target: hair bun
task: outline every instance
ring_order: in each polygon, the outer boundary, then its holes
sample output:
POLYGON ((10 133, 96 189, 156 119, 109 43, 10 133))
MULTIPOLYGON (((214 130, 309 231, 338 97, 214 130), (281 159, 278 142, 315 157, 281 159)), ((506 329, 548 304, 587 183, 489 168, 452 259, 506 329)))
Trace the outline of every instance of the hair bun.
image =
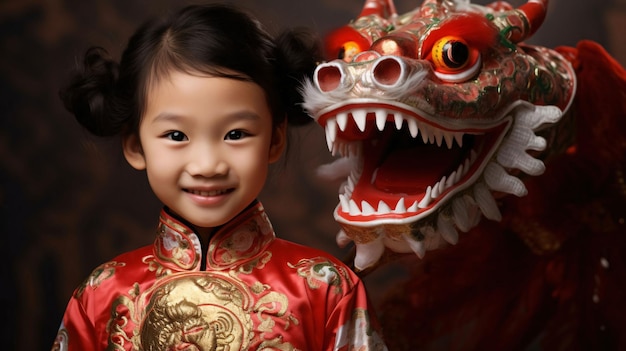
POLYGON ((111 59, 107 51, 100 47, 91 47, 86 52, 82 61, 77 63, 68 85, 60 91, 60 96, 66 109, 72 113, 80 124, 92 133, 99 136, 109 136, 117 134, 120 129, 119 123, 115 123, 108 118, 107 114, 115 94, 115 87, 118 75, 118 63, 111 59))
POLYGON ((311 78, 316 66, 322 57, 321 42, 317 36, 309 30, 304 28, 295 28, 283 32, 276 37, 276 69, 279 73, 279 88, 289 123, 296 126, 305 125, 313 120, 302 107, 303 99, 300 87, 306 78, 311 78))

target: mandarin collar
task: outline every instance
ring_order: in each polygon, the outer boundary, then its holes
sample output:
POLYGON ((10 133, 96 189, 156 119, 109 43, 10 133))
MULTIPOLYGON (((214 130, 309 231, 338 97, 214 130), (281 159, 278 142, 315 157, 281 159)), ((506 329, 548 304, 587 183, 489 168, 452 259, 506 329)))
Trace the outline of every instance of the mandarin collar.
MULTIPOLYGON (((206 260, 207 268, 219 270, 227 269, 252 261, 264 252, 266 247, 275 239, 275 233, 264 209, 260 202, 256 202, 218 229, 211 238, 207 249, 206 260)), ((156 258, 163 266, 176 271, 200 271, 202 256, 202 247, 198 236, 189 226, 179 219, 173 216, 163 208, 161 211, 157 231, 157 235, 154 245, 154 253, 156 258)))

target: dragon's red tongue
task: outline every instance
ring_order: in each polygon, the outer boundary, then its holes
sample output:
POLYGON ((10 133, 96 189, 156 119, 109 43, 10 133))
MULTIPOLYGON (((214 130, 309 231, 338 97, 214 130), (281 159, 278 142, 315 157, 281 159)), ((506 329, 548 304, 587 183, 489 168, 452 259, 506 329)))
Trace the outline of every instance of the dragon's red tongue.
POLYGON ((373 185, 379 190, 391 193, 400 193, 413 194, 424 193, 427 187, 433 185, 445 175, 449 174, 450 164, 450 160, 455 159, 456 151, 438 147, 431 145, 425 146, 423 145, 394 151, 380 164, 373 185))

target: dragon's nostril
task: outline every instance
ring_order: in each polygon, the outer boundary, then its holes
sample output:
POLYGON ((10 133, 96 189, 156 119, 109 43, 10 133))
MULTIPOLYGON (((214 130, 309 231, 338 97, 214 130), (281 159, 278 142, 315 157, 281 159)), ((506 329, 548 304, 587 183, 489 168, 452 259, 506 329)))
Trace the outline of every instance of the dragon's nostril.
POLYGON ((342 78, 342 73, 340 69, 336 66, 327 66, 318 68, 316 75, 316 79, 319 87, 321 91, 325 92, 329 92, 334 90, 338 88, 341 82, 342 78))
POLYGON ((400 63, 396 59, 390 58, 384 58, 377 63, 373 70, 373 76, 377 83, 388 86, 396 84, 399 80, 401 78, 403 69, 400 63))

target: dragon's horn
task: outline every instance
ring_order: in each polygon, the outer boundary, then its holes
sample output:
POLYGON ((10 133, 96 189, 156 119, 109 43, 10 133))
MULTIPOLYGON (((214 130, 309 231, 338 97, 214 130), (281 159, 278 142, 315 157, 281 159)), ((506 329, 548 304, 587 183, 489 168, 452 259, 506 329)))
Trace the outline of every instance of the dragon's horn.
MULTIPOLYGON (((494 22, 500 29, 505 31, 508 39, 515 43, 519 43, 533 35, 543 22, 545 18, 548 6, 548 0, 529 0, 518 8, 509 11, 505 11, 500 14, 496 14, 496 18, 494 22)), ((493 8, 498 7, 494 4, 493 8)), ((499 1, 495 3, 503 3, 499 1)))
POLYGON ((376 15, 386 19, 391 19, 397 15, 395 7, 393 0, 366 0, 363 8, 359 16, 359 17, 363 17, 371 15, 376 15))
POLYGON ((525 5, 520 6, 518 10, 525 16, 528 22, 529 27, 527 37, 531 36, 541 25, 545 19, 548 6, 548 0, 529 0, 525 5))

